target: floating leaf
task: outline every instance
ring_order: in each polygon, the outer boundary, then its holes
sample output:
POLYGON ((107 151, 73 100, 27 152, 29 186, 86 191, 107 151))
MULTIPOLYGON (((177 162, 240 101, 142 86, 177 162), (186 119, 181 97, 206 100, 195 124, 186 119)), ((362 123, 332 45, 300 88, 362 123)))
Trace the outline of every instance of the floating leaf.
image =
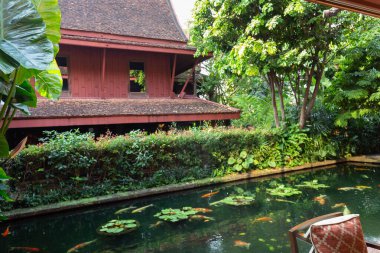
POLYGON ((161 212, 155 214, 154 217, 156 217, 162 220, 168 221, 174 223, 182 220, 186 220, 190 218, 190 216, 191 216, 198 213, 199 211, 191 207, 184 207, 181 209, 174 209, 170 208, 161 210, 161 212))
POLYGON ((275 196, 286 197, 290 197, 290 196, 302 194, 303 193, 299 190, 295 188, 290 187, 286 187, 286 186, 281 184, 276 187, 277 188, 271 189, 267 189, 267 191, 270 195, 275 196))
POLYGON ((301 184, 295 186, 298 187, 304 188, 317 189, 315 190, 322 188, 328 188, 330 187, 324 184, 320 184, 319 185, 318 180, 314 180, 312 181, 306 181, 301 184))

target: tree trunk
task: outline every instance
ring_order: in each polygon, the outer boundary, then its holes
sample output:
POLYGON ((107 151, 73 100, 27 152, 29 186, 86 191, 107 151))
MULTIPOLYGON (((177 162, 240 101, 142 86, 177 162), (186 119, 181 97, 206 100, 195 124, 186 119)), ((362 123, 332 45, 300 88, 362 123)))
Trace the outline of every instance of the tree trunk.
POLYGON ((283 95, 283 83, 278 80, 278 78, 275 79, 277 79, 276 83, 277 85, 278 93, 280 101, 281 118, 282 123, 286 122, 285 121, 285 111, 283 95))
POLYGON ((300 129, 303 129, 305 126, 307 118, 307 107, 309 100, 309 95, 312 82, 313 74, 314 76, 315 63, 313 63, 311 68, 307 76, 307 86, 305 92, 303 101, 300 113, 299 120, 299 125, 300 129))
POLYGON ((321 79, 323 74, 323 70, 324 66, 319 71, 317 70, 316 82, 314 90, 308 106, 307 107, 306 117, 309 118, 312 110, 314 106, 319 90, 321 79))
POLYGON ((279 128, 280 126, 280 122, 279 120, 277 107, 276 98, 275 86, 274 83, 273 72, 270 72, 268 75, 268 84, 270 88, 271 94, 272 105, 274 114, 274 117, 276 128, 279 128))

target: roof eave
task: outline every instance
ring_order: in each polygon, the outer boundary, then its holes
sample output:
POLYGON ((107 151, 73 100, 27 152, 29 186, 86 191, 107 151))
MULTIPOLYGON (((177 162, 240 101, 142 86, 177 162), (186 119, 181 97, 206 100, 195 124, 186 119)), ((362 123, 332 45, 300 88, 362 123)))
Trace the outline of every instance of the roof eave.
POLYGON ((375 17, 380 18, 380 1, 376 0, 306 0, 308 1, 333 7, 346 10, 351 11, 357 12, 375 17))
POLYGON ((194 55, 196 49, 188 46, 186 42, 178 41, 164 40, 149 38, 134 37, 109 34, 96 32, 92 32, 76 30, 65 29, 61 29, 62 37, 60 44, 65 45, 70 45, 83 46, 103 48, 122 49, 127 50, 144 51, 151 52, 168 53, 179 54, 194 55), (140 45, 131 45, 127 43, 131 43, 142 44, 140 45))

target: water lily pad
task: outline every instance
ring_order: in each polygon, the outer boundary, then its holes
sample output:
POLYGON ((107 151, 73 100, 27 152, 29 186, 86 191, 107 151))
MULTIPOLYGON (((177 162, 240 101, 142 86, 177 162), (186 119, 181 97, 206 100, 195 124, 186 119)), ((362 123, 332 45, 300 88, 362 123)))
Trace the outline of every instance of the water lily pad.
POLYGON ((211 203, 209 204, 212 205, 226 204, 228 205, 237 206, 250 205, 254 203, 255 199, 255 197, 254 196, 234 195, 236 196, 229 196, 221 200, 211 203))
POLYGON ((128 220, 112 220, 98 228, 97 231, 98 234, 110 236, 120 235, 124 234, 129 233, 135 230, 139 227, 139 223, 135 220, 130 219, 128 220))
POLYGON ((329 186, 326 186, 328 185, 318 183, 318 180, 314 180, 310 181, 306 181, 301 184, 297 185, 296 186, 296 187, 303 188, 308 188, 317 190, 323 188, 329 188, 329 186))
POLYGON ((298 189, 280 184, 276 188, 268 189, 267 190, 268 193, 273 196, 288 197, 295 195, 296 195, 302 194, 302 191, 298 190, 298 189))
POLYGON ((161 212, 155 214, 154 217, 156 217, 162 220, 175 223, 176 222, 177 222, 189 219, 191 215, 198 214, 196 213, 200 212, 191 207, 184 207, 180 209, 174 209, 170 208, 161 210, 161 212))

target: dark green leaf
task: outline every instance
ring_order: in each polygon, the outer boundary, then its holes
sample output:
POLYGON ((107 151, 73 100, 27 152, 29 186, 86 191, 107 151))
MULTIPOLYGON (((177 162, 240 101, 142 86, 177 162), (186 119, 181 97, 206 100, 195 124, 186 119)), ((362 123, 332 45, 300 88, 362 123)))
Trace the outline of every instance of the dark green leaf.
POLYGON ((20 103, 13 103, 11 104, 10 105, 10 106, 21 111, 23 113, 27 115, 30 115, 30 110, 29 112, 28 106, 20 103))
POLYGON ((0 167, 0 179, 2 180, 6 180, 11 179, 5 172, 3 168, 0 167))
POLYGON ((0 157, 4 157, 4 158, 9 156, 9 146, 7 141, 4 135, 2 134, 0 134, 0 157))
POLYGON ((20 103, 26 105, 30 107, 36 107, 37 105, 37 99, 34 88, 32 86, 28 81, 24 81, 21 85, 16 86, 16 91, 15 98, 17 103, 20 103))
POLYGON ((34 6, 30 1, 20 0, 0 0, 0 28, 0 52, 10 57, 0 57, 0 71, 7 73, 13 68, 18 67, 18 64, 28 69, 44 70, 52 61, 54 56, 53 45, 46 36, 46 27, 41 17, 34 6))

